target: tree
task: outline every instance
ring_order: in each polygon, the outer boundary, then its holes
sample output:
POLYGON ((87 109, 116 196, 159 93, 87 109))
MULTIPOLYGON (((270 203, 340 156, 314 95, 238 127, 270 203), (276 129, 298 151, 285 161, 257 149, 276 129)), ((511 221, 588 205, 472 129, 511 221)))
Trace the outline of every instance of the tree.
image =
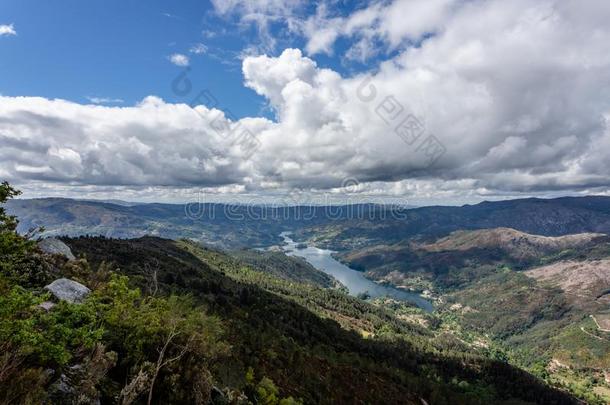
MULTIPOLYGON (((18 221, 17 222, 16 217, 7 215, 4 207, 0 206, 0 232, 4 233, 6 231, 13 231, 16 229, 18 221)), ((0 184, 0 204, 4 204, 10 199, 21 194, 19 190, 14 189, 8 182, 4 181, 4 182, 0 184)))
POLYGON ((154 385, 159 373, 161 369, 170 364, 181 359, 190 349, 193 340, 193 336, 190 336, 185 344, 179 348, 177 353, 171 357, 166 358, 166 354, 171 345, 173 344, 175 339, 179 337, 184 332, 181 330, 184 326, 180 324, 184 322, 179 313, 173 312, 169 314, 171 317, 168 321, 169 328, 166 335, 162 346, 159 350, 159 354, 153 373, 150 384, 148 396, 147 404, 151 405, 153 396, 154 385))
POLYGON ((144 275, 146 279, 147 287, 150 295, 155 296, 158 292, 159 288, 158 279, 158 274, 160 266, 159 265, 159 261, 154 257, 150 263, 145 263, 144 270, 144 275))
POLYGON ((34 247, 34 242, 18 234, 16 230, 18 223, 16 217, 8 215, 3 205, 9 200, 22 193, 10 186, 7 182, 0 183, 0 275, 3 275, 15 281, 20 281, 24 273, 26 278, 33 273, 38 273, 31 270, 41 265, 35 258, 28 254, 34 247))
POLYGON ((151 371, 153 364, 146 361, 139 369, 137 373, 122 389, 119 396, 119 405, 130 405, 135 402, 140 395, 147 390, 150 385, 151 375, 151 371))
POLYGON ((362 300, 367 300, 372 297, 371 296, 368 290, 357 294, 357 298, 361 299, 362 300))
POLYGON ((279 390, 273 381, 269 378, 264 376, 258 383, 255 383, 255 376, 253 367, 249 367, 246 372, 245 379, 251 395, 253 396, 257 404, 268 405, 301 405, 302 402, 291 397, 284 398, 280 398, 279 390))
POLYGON ((175 374, 184 376, 197 374, 192 372, 196 367, 203 367, 210 360, 228 351, 228 346, 221 341, 222 329, 218 318, 209 315, 188 296, 142 296, 139 290, 129 288, 127 276, 112 275, 111 280, 101 289, 95 293, 107 332, 106 337, 117 351, 122 354, 122 366, 128 366, 138 371, 132 381, 123 388, 122 403, 131 403, 140 393, 147 392, 147 403, 152 403, 156 386, 163 382, 161 378, 165 369, 170 368, 175 374))

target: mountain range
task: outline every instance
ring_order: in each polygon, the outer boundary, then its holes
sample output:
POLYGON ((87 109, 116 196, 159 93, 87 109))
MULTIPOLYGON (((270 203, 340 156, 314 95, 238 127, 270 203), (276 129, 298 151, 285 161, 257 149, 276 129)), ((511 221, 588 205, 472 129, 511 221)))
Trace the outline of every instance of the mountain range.
MULTIPOLYGON (((371 401, 382 396, 390 403, 421 403, 435 399, 452 403, 499 403, 506 400, 545 403, 569 403, 576 398, 598 405, 610 401, 610 238, 610 197, 595 196, 548 199, 521 199, 452 207, 437 206, 405 209, 367 204, 341 207, 276 207, 211 204, 191 206, 164 204, 130 204, 62 199, 10 200, 6 210, 20 219, 19 232, 43 226, 41 237, 60 236, 78 257, 96 268, 112 267, 145 292, 151 293, 151 269, 156 269, 154 279, 163 292, 193 295, 230 325, 230 344, 238 350, 231 357, 231 373, 246 373, 248 364, 274 380, 283 393, 309 402, 346 401, 371 401), (334 257, 378 283, 425 294, 435 301, 432 314, 388 298, 350 297, 334 278, 300 258, 287 256, 279 247, 285 230, 300 244, 333 250, 334 257), (278 363, 295 361, 294 352, 316 352, 315 363, 324 370, 318 383, 313 371, 300 360, 292 365, 310 385, 296 384, 278 363), (552 390, 542 392, 526 379, 527 395, 512 383, 523 380, 514 369, 567 393, 565 399, 552 390), (298 346, 276 346, 280 336, 260 327, 269 320, 264 311, 274 312, 281 320, 272 327, 298 346), (387 347, 373 349, 357 339, 384 341, 391 335, 393 343, 387 347), (491 371, 514 379, 505 384, 480 375, 491 371), (466 363, 463 374, 456 373, 454 360, 474 357, 466 363), (344 372, 369 381, 354 387, 344 372), (267 336, 270 348, 265 350, 256 336, 267 336), (361 365, 356 367, 337 360, 346 356, 361 365), (343 337, 335 326, 360 336, 343 337), (377 361, 383 370, 360 366, 377 361), (379 354, 375 349, 397 358, 398 364, 379 354), (319 334, 333 334, 333 344, 319 334), (290 311, 280 316, 272 307, 290 311), (406 357, 397 355, 395 343, 406 357)), ((225 387, 240 387, 239 377, 213 365, 211 371, 225 387)), ((90 283, 97 278, 94 274, 80 279, 90 283)))
POLYGON ((549 199, 522 199, 466 205, 460 207, 436 206, 409 209, 368 204, 330 207, 318 206, 295 206, 287 207, 220 204, 124 204, 55 198, 31 199, 17 199, 7 202, 7 211, 21 218, 20 231, 44 225, 46 235, 61 235, 76 236, 85 234, 124 238, 152 235, 173 239, 188 238, 221 247, 261 247, 280 242, 279 232, 295 229, 297 236, 314 240, 318 245, 340 250, 383 242, 396 242, 408 238, 445 236, 454 231, 505 227, 537 235, 552 236, 589 232, 598 233, 610 233, 610 197, 590 196, 549 199))

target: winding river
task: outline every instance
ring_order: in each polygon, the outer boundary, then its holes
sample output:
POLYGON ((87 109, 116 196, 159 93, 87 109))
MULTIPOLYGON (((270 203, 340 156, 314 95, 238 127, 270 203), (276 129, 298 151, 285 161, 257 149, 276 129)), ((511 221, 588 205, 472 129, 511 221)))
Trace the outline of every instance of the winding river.
POLYGON ((388 286, 378 284, 366 278, 363 273, 350 268, 332 257, 332 251, 309 246, 305 248, 296 248, 299 244, 290 238, 290 232, 284 232, 280 235, 284 240, 285 244, 283 248, 286 254, 296 256, 302 257, 316 268, 334 277, 348 288, 350 294, 355 295, 366 292, 372 297, 387 296, 399 300, 408 301, 429 312, 433 311, 434 308, 432 303, 417 293, 406 291, 388 286))

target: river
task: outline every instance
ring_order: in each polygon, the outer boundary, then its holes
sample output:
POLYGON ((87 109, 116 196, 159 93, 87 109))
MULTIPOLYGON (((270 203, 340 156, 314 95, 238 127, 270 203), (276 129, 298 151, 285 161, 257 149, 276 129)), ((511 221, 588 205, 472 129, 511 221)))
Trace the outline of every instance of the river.
POLYGON ((354 270, 336 260, 332 256, 332 251, 309 246, 300 249, 296 247, 300 244, 290 238, 290 232, 283 232, 281 235, 286 243, 283 247, 285 254, 302 257, 310 263, 314 267, 331 275, 347 287, 351 295, 356 295, 366 292, 372 297, 387 296, 399 300, 410 302, 429 312, 433 311, 434 307, 432 303, 417 293, 407 291, 388 286, 378 284, 366 278, 362 272, 354 270))

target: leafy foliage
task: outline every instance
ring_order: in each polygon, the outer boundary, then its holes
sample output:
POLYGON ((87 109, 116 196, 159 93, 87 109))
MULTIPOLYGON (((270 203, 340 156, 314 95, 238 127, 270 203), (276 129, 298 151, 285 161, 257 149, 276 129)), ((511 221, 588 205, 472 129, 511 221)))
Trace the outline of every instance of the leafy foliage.
POLYGON ((3 205, 10 199, 20 194, 20 192, 12 187, 6 182, 0 183, 0 274, 14 278, 16 278, 19 271, 18 267, 29 267, 24 265, 28 261, 27 254, 32 250, 34 243, 16 233, 18 222, 14 216, 7 215, 6 211, 3 205))
POLYGON ((252 269, 242 262, 223 253, 187 242, 175 242, 150 237, 125 241, 113 239, 84 237, 65 240, 77 254, 86 255, 93 265, 106 261, 114 263, 137 284, 145 287, 148 283, 141 269, 153 260, 158 266, 159 292, 190 295, 223 321, 227 342, 231 347, 228 357, 209 368, 220 384, 237 388, 254 395, 244 378, 249 367, 256 371, 256 375, 272 379, 282 397, 300 398, 304 403, 379 402, 382 397, 386 403, 417 403, 421 397, 436 403, 489 403, 491 397, 499 404, 502 399, 519 398, 551 403, 572 403, 570 397, 546 387, 530 375, 501 362, 489 360, 435 338, 427 329, 398 319, 389 311, 334 290, 324 289, 280 279, 252 269))

